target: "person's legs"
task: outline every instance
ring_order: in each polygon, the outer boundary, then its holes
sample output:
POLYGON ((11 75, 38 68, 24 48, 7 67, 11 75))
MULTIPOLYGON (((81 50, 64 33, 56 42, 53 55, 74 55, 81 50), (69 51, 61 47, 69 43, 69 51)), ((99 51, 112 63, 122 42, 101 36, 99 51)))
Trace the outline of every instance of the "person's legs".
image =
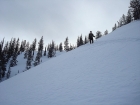
POLYGON ((92 38, 92 42, 93 44, 93 40, 92 38))
POLYGON ((91 38, 90 40, 90 45, 91 43, 91 38))

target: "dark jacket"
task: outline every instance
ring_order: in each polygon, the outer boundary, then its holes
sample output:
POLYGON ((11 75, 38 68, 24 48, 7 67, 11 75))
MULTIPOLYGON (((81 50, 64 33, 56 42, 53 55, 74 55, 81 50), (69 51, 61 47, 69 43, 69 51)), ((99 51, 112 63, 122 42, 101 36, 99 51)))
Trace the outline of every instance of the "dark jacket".
POLYGON ((89 39, 93 39, 93 37, 96 37, 92 34, 94 33, 89 33, 89 39))

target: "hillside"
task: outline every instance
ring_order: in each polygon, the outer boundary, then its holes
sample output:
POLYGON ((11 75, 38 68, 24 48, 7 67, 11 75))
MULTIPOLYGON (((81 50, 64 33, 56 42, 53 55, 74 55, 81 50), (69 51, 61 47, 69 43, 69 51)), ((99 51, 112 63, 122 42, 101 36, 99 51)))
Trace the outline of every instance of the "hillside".
POLYGON ((139 29, 140 25, 140 21, 134 21, 129 24, 124 26, 105 36, 97 40, 96 40, 94 44, 87 44, 76 49, 53 58, 43 63, 36 67, 30 69, 30 70, 4 81, 4 82, 0 83, 0 105, 140 105, 140 54, 140 31, 139 29))

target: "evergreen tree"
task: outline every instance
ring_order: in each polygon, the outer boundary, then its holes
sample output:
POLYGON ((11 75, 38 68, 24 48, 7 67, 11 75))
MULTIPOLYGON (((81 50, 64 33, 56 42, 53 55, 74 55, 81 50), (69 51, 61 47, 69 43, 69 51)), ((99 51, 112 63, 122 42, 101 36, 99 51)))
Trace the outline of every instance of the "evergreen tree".
POLYGON ((6 63, 7 63, 9 59, 8 52, 9 48, 9 44, 8 41, 4 47, 3 52, 5 56, 5 59, 6 63))
POLYGON ((16 43, 16 39, 14 38, 12 42, 10 52, 11 50, 11 56, 14 54, 15 50, 16 43))
POLYGON ((82 35, 80 37, 80 46, 84 44, 83 42, 82 35))
POLYGON ((19 43, 19 39, 17 39, 17 43, 15 38, 14 38, 12 45, 12 60, 10 62, 10 67, 16 66, 18 61, 17 62, 18 51, 19 43))
POLYGON ((81 46, 80 45, 80 39, 78 35, 77 42, 77 47, 81 46))
POLYGON ((87 44, 88 43, 88 39, 86 35, 85 38, 84 44, 87 44))
POLYGON ((6 60, 5 59, 6 57, 3 51, 2 50, 2 46, 4 45, 0 44, 0 50, 1 48, 0 55, 0 80, 5 76, 6 66, 6 60))
POLYGON ((42 57, 43 47, 44 43, 43 42, 43 36, 42 36, 38 44, 39 44, 38 51, 39 53, 40 51, 40 57, 42 57))
POLYGON ((104 35, 107 35, 108 34, 108 30, 107 29, 104 33, 104 35))
POLYGON ((140 0, 131 0, 130 3, 130 7, 129 7, 132 13, 134 20, 140 19, 140 0))
POLYGON ((35 38, 32 45, 33 55, 34 57, 34 52, 36 48, 36 42, 37 42, 36 38, 35 38))
POLYGON ((69 50, 73 50, 73 47, 70 43, 70 47, 69 50))
POLYGON ((132 16, 130 11, 129 9, 127 15, 126 20, 127 24, 131 22, 132 20, 132 16))
POLYGON ((16 44, 15 53, 17 53, 18 56, 20 54, 19 45, 19 39, 18 37, 16 44))
POLYGON ((123 13, 122 20, 122 24, 125 25, 126 25, 127 21, 126 23, 126 17, 123 13))
POLYGON ((17 60, 17 53, 15 52, 12 57, 12 60, 10 62, 10 67, 12 67, 16 66, 18 61, 17 60))
POLYGON ((49 46, 48 57, 49 58, 50 57, 54 57, 56 53, 56 51, 55 42, 53 40, 52 42, 49 46))
POLYGON ((59 51, 62 52, 63 50, 62 43, 60 43, 59 47, 59 51))
POLYGON ((69 50, 69 46, 68 37, 67 37, 64 43, 64 49, 67 53, 69 50))
POLYGON ((116 30, 117 27, 116 23, 112 29, 112 31, 116 30))
POLYGON ((123 23, 122 18, 120 18, 119 23, 119 27, 123 26, 123 23))
POLYGON ((38 52, 34 62, 34 66, 36 66, 40 64, 41 52, 39 50, 38 52))
POLYGON ((97 31, 96 34, 96 39, 100 38, 102 35, 103 34, 99 31, 97 31))
POLYGON ((29 47, 29 43, 28 41, 25 47, 24 59, 26 59, 28 55, 29 47))
POLYGON ((20 48, 19 49, 22 54, 23 45, 22 47, 23 40, 20 45, 20 48))
POLYGON ((22 51, 23 53, 26 49, 26 40, 24 40, 22 45, 23 47, 22 51))
POLYGON ((32 51, 32 47, 31 45, 28 51, 28 55, 26 64, 26 68, 27 70, 31 68, 31 63, 33 58, 32 51))
POLYGON ((118 29, 120 27, 120 23, 117 21, 118 25, 118 29))
POLYGON ((42 57, 43 47, 43 43, 44 45, 43 40, 43 36, 42 36, 38 44, 38 53, 37 54, 34 62, 34 66, 41 64, 40 63, 40 58, 42 57))

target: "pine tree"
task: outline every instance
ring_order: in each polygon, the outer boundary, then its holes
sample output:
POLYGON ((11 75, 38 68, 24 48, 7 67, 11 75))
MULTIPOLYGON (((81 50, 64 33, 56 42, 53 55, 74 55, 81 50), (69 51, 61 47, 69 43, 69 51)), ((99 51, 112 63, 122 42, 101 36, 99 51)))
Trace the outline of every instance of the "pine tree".
POLYGON ((43 42, 43 36, 42 36, 38 44, 39 44, 38 50, 40 53, 41 58, 42 57, 43 47, 44 43, 43 42))
POLYGON ((122 18, 120 18, 119 23, 119 27, 123 26, 122 18))
POLYGON ((53 40, 52 42, 49 46, 48 57, 49 58, 50 56, 50 58, 55 56, 56 52, 55 42, 53 40))
POLYGON ((11 45, 11 51, 10 49, 11 53, 11 57, 14 53, 15 51, 16 42, 16 39, 14 38, 11 45))
POLYGON ((127 15, 126 20, 127 24, 131 22, 132 20, 132 16, 130 11, 129 9, 127 15))
POLYGON ((26 49, 26 40, 24 40, 22 45, 23 47, 22 51, 23 53, 26 49))
POLYGON ((40 63, 40 58, 42 57, 43 47, 43 43, 44 45, 43 40, 43 36, 42 36, 38 44, 38 53, 37 54, 34 62, 34 66, 41 64, 40 63))
POLYGON ((80 46, 84 44, 83 42, 82 35, 80 37, 80 46))
POLYGON ((26 68, 27 70, 31 68, 31 63, 33 58, 32 51, 32 47, 31 45, 28 51, 28 55, 26 64, 26 68))
POLYGON ((24 42, 21 42, 20 49, 19 47, 21 54, 23 51, 23 47, 22 43, 24 42))
POLYGON ((103 34, 99 31, 97 31, 96 34, 96 39, 100 38, 102 35, 103 34))
POLYGON ((81 46, 80 45, 80 39, 78 35, 77 42, 77 47, 81 46))
POLYGON ((3 52, 3 47, 4 39, 0 44, 0 80, 3 80, 1 79, 5 76, 6 66, 6 62, 7 64, 6 59, 6 55, 4 51, 3 52))
POLYGON ((140 0, 131 0, 130 3, 130 7, 129 7, 132 13, 134 20, 140 19, 140 0))
POLYGON ((41 52, 39 50, 38 52, 34 62, 34 66, 36 66, 40 64, 41 52))
POLYGON ((29 43, 28 41, 25 47, 24 59, 26 59, 28 54, 29 48, 29 43))
POLYGON ((20 54, 19 45, 19 39, 18 37, 16 44, 15 52, 16 52, 18 56, 20 54))
POLYGON ((118 25, 118 29, 120 27, 120 23, 117 21, 118 25))
POLYGON ((107 29, 104 33, 104 35, 107 35, 108 34, 108 30, 107 29))
POLYGON ((17 60, 17 53, 15 52, 12 57, 12 60, 10 62, 10 67, 12 67, 16 66, 18 61, 17 60))
POLYGON ((34 52, 36 48, 36 42, 37 42, 36 38, 35 38, 32 45, 33 55, 34 57, 34 52))
POLYGON ((62 52, 63 50, 62 43, 60 43, 59 47, 59 51, 62 52))
POLYGON ((117 27, 116 23, 112 29, 112 31, 116 30, 117 27))
POLYGON ((84 44, 87 44, 88 43, 88 39, 86 35, 85 38, 84 44))
POLYGON ((69 50, 73 50, 73 47, 70 43, 70 47, 69 50))
POLYGON ((126 25, 127 21, 126 23, 126 17, 123 13, 122 20, 122 24, 125 25, 126 25))
POLYGON ((12 44, 12 51, 13 49, 12 54, 12 60, 10 61, 10 65, 11 67, 16 66, 18 61, 17 62, 18 51, 19 43, 19 39, 17 39, 17 43, 15 37, 12 44))
POLYGON ((64 43, 64 49, 67 53, 69 50, 69 46, 68 37, 67 37, 64 43))

